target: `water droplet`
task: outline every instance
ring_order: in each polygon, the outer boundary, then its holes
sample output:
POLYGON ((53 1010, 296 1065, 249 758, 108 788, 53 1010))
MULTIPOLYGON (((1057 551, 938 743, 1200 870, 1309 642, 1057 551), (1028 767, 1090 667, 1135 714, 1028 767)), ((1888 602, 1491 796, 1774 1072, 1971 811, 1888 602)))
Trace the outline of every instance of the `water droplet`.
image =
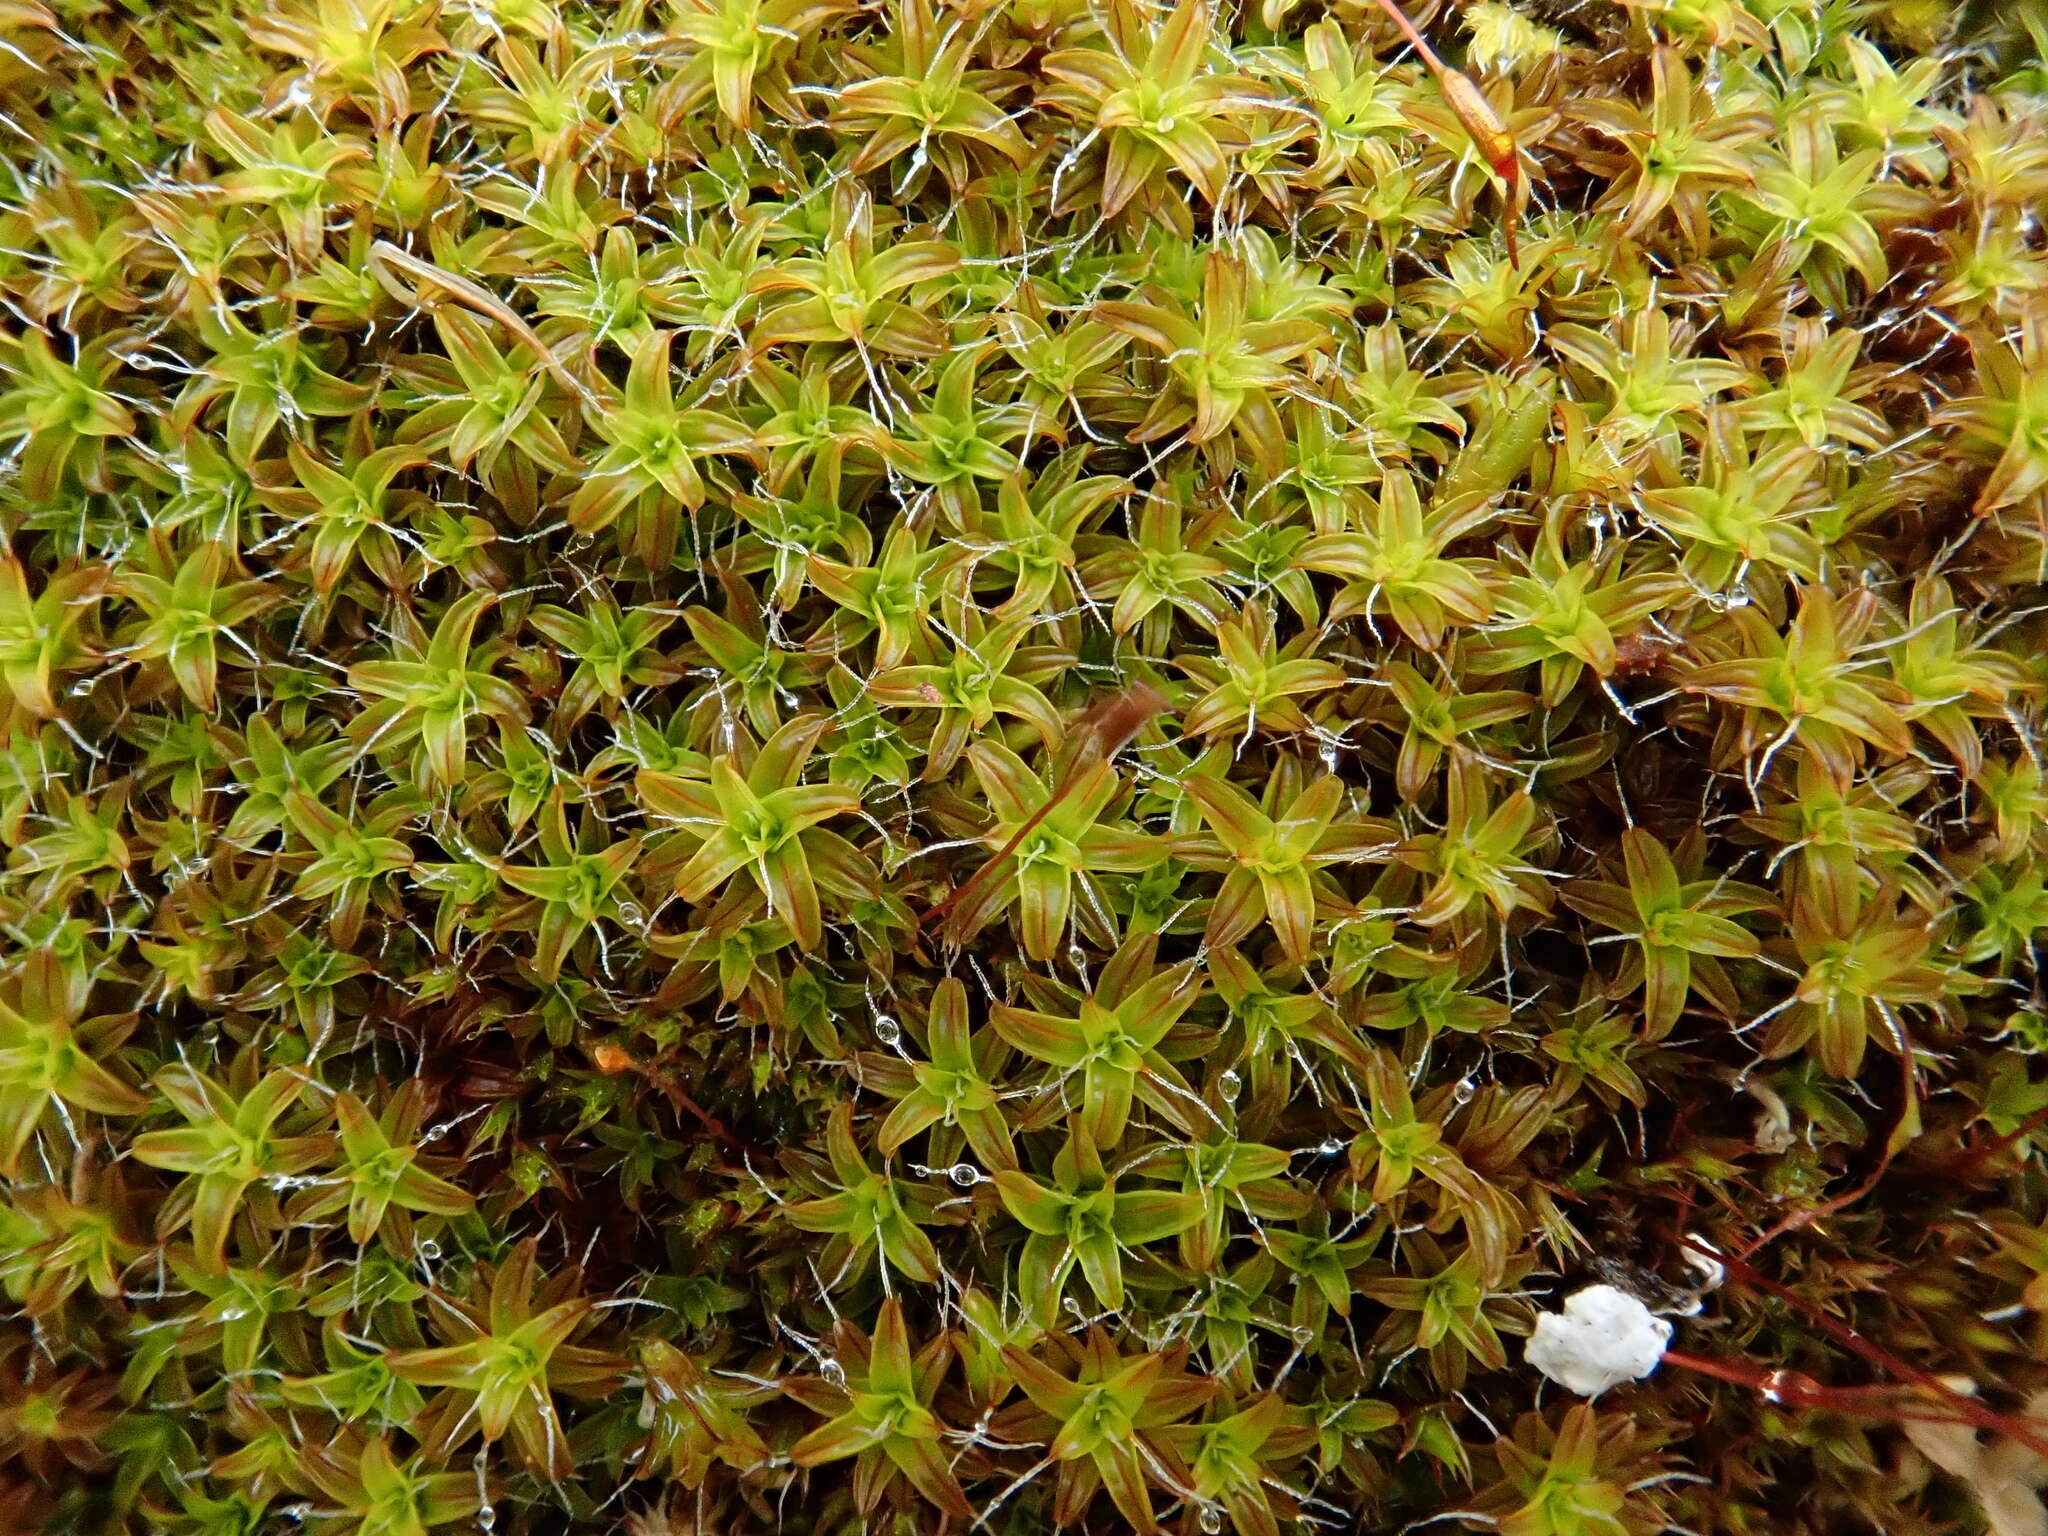
POLYGON ((1232 1069, 1223 1072, 1218 1078, 1217 1085, 1219 1092, 1226 1101, 1234 1101, 1242 1087, 1242 1080, 1238 1072, 1232 1069))
POLYGON ((1290 1330, 1290 1336, 1298 1348, 1307 1349, 1316 1342, 1317 1335, 1315 1330, 1305 1325, 1299 1325, 1290 1330))
POLYGON ((621 922, 630 926, 638 926, 646 920, 645 910, 635 902, 628 901, 619 903, 618 914, 621 922))
POLYGON ((1177 124, 1177 118, 1171 114, 1158 119, 1157 131, 1161 133, 1170 133, 1176 130, 1177 124))
POLYGON ((902 1037, 901 1025, 891 1016, 883 1014, 877 1016, 874 1022, 874 1033, 884 1046, 893 1048, 899 1043, 902 1037))
POLYGON ((1078 1317, 1082 1315, 1082 1310, 1077 1300, 1071 1296, 1063 1298, 1062 1305, 1063 1309, 1071 1315, 1078 1317))
POLYGON ((438 1243, 432 1239, 425 1239, 418 1244, 417 1251, 418 1256, 421 1260, 429 1262, 437 1260, 441 1255, 441 1249, 438 1243))
POLYGON ((494 1532, 496 1528, 495 1508, 489 1496, 488 1469, 488 1445, 480 1445, 473 1462, 479 1506, 477 1518, 479 1529, 486 1533, 494 1532))
POLYGON ((819 1374, 827 1383, 836 1387, 843 1387, 848 1379, 843 1365, 836 1359, 828 1357, 821 1360, 819 1364, 819 1374))
POLYGON ((1322 1156, 1335 1156, 1344 1152, 1347 1148, 1347 1143, 1337 1138, 1330 1138, 1319 1144, 1316 1150, 1322 1156))
POLYGON ((983 1176, 980 1170, 971 1164, 963 1162, 953 1166, 949 1172, 949 1176, 954 1184, 962 1188, 972 1188, 980 1182, 983 1176))
POLYGON ((1456 1102, 1462 1104, 1470 1101, 1476 1093, 1476 1086, 1472 1078, 1468 1076, 1459 1080, 1453 1089, 1453 1097, 1456 1102))
POLYGON ((1217 1536, 1223 1529, 1224 1522, 1222 1512, 1214 1506, 1205 1505, 1201 1508, 1198 1518, 1200 1529, 1209 1536, 1217 1536))

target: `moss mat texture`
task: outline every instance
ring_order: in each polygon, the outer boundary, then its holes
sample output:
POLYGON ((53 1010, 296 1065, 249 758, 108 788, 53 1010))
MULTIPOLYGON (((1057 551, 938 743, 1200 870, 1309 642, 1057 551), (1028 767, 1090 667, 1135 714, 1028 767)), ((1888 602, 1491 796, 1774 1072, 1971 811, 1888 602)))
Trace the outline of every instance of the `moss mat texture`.
POLYGON ((2047 1533, 2048 1406, 2048 1024, 2034 942, 2048 923, 2048 254, 2048 6, 1830 0, 1272 0, 1242 5, 1066 0, 0 0, 0 1532, 712 1536, 1493 1531, 1509 1536, 2047 1533), (1639 1298, 1673 1328, 1661 1366, 1585 1401, 1524 1360, 1538 1318, 1593 1283, 1639 1298))

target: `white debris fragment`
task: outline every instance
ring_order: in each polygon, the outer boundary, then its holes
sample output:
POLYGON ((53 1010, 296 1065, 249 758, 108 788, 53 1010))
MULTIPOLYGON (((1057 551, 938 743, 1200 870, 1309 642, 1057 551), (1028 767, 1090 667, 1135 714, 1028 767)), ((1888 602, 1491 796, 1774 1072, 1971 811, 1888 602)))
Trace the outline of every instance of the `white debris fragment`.
MULTIPOLYGON (((1966 1482, 1982 1507, 1991 1536, 2048 1536, 2048 1512, 2036 1490, 2048 1484, 2048 1463, 2023 1443, 2000 1438, 1986 1445, 1972 1425, 1906 1420, 1900 1424, 1910 1442, 1936 1466, 1966 1482)), ((2036 1392, 2029 1401, 2025 1418, 2037 1426, 2048 1418, 2048 1392, 2036 1392)), ((1943 1382, 1966 1397, 1976 1394, 1976 1384, 1966 1377, 1945 1376, 1943 1382)))
POLYGON ((1582 1396, 1593 1397, 1621 1383, 1650 1375, 1661 1361, 1672 1331, 1671 1323, 1653 1315, 1642 1301, 1611 1285, 1599 1284, 1581 1289, 1563 1301, 1563 1312, 1540 1314, 1525 1350, 1525 1359, 1547 1378, 1582 1396))

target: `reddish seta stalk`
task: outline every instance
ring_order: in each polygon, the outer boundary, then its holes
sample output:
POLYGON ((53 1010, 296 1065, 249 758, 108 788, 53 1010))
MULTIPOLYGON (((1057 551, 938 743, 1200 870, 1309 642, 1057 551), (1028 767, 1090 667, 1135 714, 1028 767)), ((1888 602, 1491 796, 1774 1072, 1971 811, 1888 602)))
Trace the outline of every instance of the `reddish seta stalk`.
POLYGON ((1892 1378, 1893 1382, 1854 1387, 1831 1387, 1800 1372, 1781 1369, 1767 1370, 1751 1362, 1706 1358, 1666 1349, 1663 1362, 1753 1389, 1775 1406, 1831 1408, 1842 1412, 1897 1421, 1962 1423, 2007 1437, 2048 1461, 2048 1439, 2034 1423, 1993 1411, 1929 1372, 1922 1371, 1877 1346, 1856 1331, 1766 1277, 1743 1260, 1688 1237, 1679 1241, 1724 1267, 1730 1276, 1792 1307, 1823 1333, 1892 1378))
POLYGON ((728 1150, 743 1154, 749 1150, 746 1144, 733 1134, 720 1119, 710 1114, 677 1083, 672 1074, 639 1060, 616 1044, 604 1043, 591 1048, 591 1060, 598 1070, 609 1077, 629 1072, 640 1077, 663 1094, 677 1110, 679 1117, 686 1116, 696 1121, 728 1150))
POLYGON ((1490 167, 1502 180, 1506 189, 1503 227, 1511 269, 1519 270, 1517 219, 1528 198, 1528 187, 1521 174, 1518 144, 1492 104, 1469 74, 1447 65, 1393 0, 1378 0, 1379 4, 1435 76, 1450 107, 1490 167))
POLYGON ((1142 682, 1095 704, 1084 713, 1075 728, 1080 743, 1071 765, 1044 802, 1018 827, 998 853, 943 900, 926 911, 920 920, 920 928, 939 920, 1005 862, 1081 778, 1084 769, 1113 756, 1167 706, 1163 695, 1142 682))

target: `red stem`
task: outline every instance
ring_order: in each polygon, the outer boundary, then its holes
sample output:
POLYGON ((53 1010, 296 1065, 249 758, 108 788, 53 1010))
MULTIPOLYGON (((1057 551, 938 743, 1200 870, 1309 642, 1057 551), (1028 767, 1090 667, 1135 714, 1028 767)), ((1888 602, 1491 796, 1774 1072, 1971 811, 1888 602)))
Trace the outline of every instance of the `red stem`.
MULTIPOLYGON (((1938 1399, 1959 1418, 1973 1426, 2006 1435, 2048 1461, 2048 1438, 2025 1422, 1992 1411, 1930 1374, 1899 1359, 1781 1285, 1768 1279, 1742 1258, 1723 1253, 1688 1235, 1678 1241, 1725 1268, 1730 1275, 1793 1308, 1824 1334, 1899 1382, 1938 1399)), ((1829 1389, 1798 1372, 1766 1372, 1753 1379, 1726 1374, 1740 1368, 1718 1361, 1707 1373, 1762 1389, 1764 1382, 1777 1377, 1774 1389, 1782 1400, 1792 1400, 1796 1391, 1839 1392, 1852 1389, 1829 1389)), ((1695 1364, 1694 1357, 1679 1355, 1676 1362, 1689 1367, 1695 1364)), ((1834 1401, 1807 1397, 1805 1401, 1834 1401)), ((1675 1359, 1668 1350, 1664 1358, 1675 1359)))
POLYGON ((1063 798, 1077 780, 1079 774, 1071 772, 1065 776, 1042 803, 1017 829, 995 856, 982 866, 943 900, 926 911, 918 922, 920 929, 944 916, 995 869, 1001 866, 1020 845, 1023 840, 1063 798))
POLYGON ((1078 750, 1046 800, 1018 827, 999 852, 943 900, 925 912, 918 923, 920 929, 946 914, 1014 853, 1024 839, 1079 781, 1085 770, 1112 756, 1167 704, 1163 696, 1146 684, 1137 684, 1090 707, 1077 726, 1078 750))
POLYGON ((1447 67, 1412 22, 1392 0, 1378 0, 1381 9, 1395 24, 1409 44, 1413 47, 1432 71, 1440 76, 1447 72, 1447 67))
POLYGON ((1962 1424, 2010 1432, 2008 1420, 1981 1407, 1977 1415, 1931 1410, 1932 1405, 1899 1399, 1902 1388, 1892 1385, 1830 1386, 1800 1372, 1787 1370, 1766 1371, 1749 1361, 1732 1361, 1699 1356, 1676 1350, 1665 1350, 1662 1361, 1682 1369, 1752 1389, 1773 1403, 1794 1407, 1826 1407, 1839 1412, 1898 1421, 1962 1424))
POLYGON ((1889 1168, 1893 1155, 1890 1143, 1896 1128, 1912 1114, 1919 1095, 1917 1070, 1909 1043, 1902 1040, 1900 1053, 1902 1092, 1900 1118, 1887 1138, 1875 1169, 1860 1185, 1842 1196, 1785 1217, 1736 1253, 1736 1259, 1746 1261, 1779 1236, 1805 1227, 1857 1203, 1872 1191, 1889 1168))
POLYGON ((1950 1170, 1950 1176, 1958 1180, 1973 1172, 1988 1158, 2006 1150, 2044 1126, 2048 1126, 2048 1108, 2044 1108, 2028 1117, 2013 1130, 1964 1155, 1950 1170))

